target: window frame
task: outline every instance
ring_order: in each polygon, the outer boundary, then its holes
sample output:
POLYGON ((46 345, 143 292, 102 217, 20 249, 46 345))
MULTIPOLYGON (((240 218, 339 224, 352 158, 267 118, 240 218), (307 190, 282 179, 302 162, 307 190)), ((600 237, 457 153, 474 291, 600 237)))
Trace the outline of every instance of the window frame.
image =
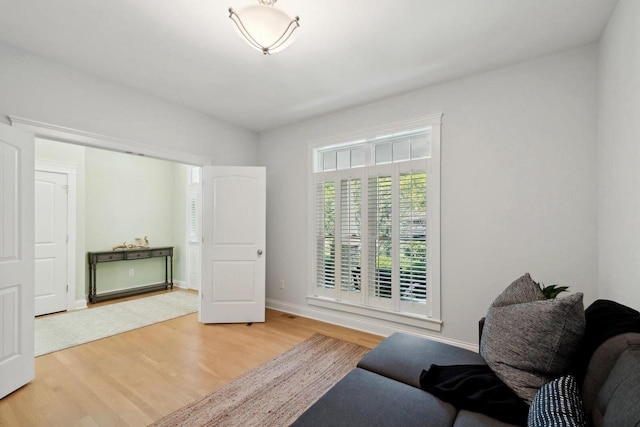
MULTIPOLYGON (((308 143, 309 163, 308 180, 308 196, 309 254, 310 266, 307 296, 307 304, 412 326, 421 327, 440 332, 442 324, 441 318, 440 247, 440 154, 442 113, 415 119, 313 141, 308 143), (427 292, 429 302, 428 312, 423 315, 363 305, 348 298, 338 298, 325 294, 317 294, 315 281, 316 271, 316 243, 317 231, 315 226, 316 204, 316 172, 320 163, 320 149, 336 149, 359 145, 372 146, 378 140, 390 137, 394 135, 408 133, 423 128, 431 128, 431 156, 426 160, 412 160, 376 165, 372 149, 365 149, 365 164, 376 167, 387 166, 395 171, 402 171, 413 165, 425 162, 428 179, 427 192, 427 250, 430 255, 429 264, 430 265, 427 292)), ((330 175, 334 176, 337 190, 341 184, 341 180, 349 178, 368 180, 367 167, 356 167, 349 169, 342 169, 324 172, 325 176, 330 175)), ((367 250, 362 246, 361 260, 366 263, 367 250)), ((363 276, 360 292, 368 292, 363 276)), ((366 236, 367 230, 366 224, 361 231, 361 236, 366 236)), ((335 271, 337 289, 339 282, 339 272, 335 271)), ((363 194, 362 199, 365 205, 368 196, 363 194)), ((335 240, 339 238, 340 231, 336 229, 335 240)), ((335 211, 339 212, 338 204, 335 211)), ((337 290, 338 297, 341 290, 337 290)))

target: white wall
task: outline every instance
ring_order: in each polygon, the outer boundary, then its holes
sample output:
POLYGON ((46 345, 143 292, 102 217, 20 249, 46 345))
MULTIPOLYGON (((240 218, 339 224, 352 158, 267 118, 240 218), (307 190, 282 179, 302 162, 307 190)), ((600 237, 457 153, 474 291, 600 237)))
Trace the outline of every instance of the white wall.
POLYGON ((13 115, 56 125, 112 137, 179 150, 213 159, 214 164, 227 165, 255 165, 257 160, 257 134, 247 130, 108 81, 67 67, 5 44, 0 43, 0 122, 9 123, 6 115, 13 115))
POLYGON ((309 166, 307 142, 421 116, 442 112, 442 247, 442 332, 434 336, 469 343, 477 343, 477 322, 497 294, 524 272, 530 272, 536 281, 570 285, 573 291, 585 292, 586 305, 596 298, 597 256, 596 146, 597 142, 597 47, 588 46, 421 90, 263 133, 260 137, 259 159, 267 168, 267 296, 271 305, 339 322, 348 321, 306 305, 309 276, 309 244, 307 236, 307 201, 309 166), (278 289, 279 279, 285 279, 285 290, 278 289))
POLYGON ((636 0, 620 0, 600 43, 599 92, 600 96, 598 165, 599 169, 599 297, 618 301, 640 310, 640 3, 636 0))

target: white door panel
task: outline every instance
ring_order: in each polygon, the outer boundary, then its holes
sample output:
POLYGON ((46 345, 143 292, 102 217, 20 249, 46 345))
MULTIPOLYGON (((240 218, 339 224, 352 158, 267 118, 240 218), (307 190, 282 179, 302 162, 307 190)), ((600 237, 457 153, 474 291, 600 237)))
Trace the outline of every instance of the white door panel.
POLYGON ((41 315, 67 310, 67 273, 68 269, 67 260, 67 243, 68 205, 67 198, 68 178, 66 174, 36 170, 35 175, 35 315, 41 315))
POLYGON ((203 224, 202 300, 200 314, 201 323, 263 322, 265 318, 265 212, 266 206, 265 169, 256 167, 205 167, 203 193, 204 197, 203 224))
POLYGON ((255 262, 250 262, 234 261, 230 262, 222 261, 212 262, 212 270, 213 282, 218 285, 213 288, 212 302, 239 302, 243 303, 247 302, 251 303, 255 300, 256 294, 256 286, 254 285, 255 269, 255 262))
POLYGON ((235 249, 241 247, 237 245, 251 245, 256 243, 256 228, 255 213, 258 188, 257 181, 254 177, 232 176, 216 177, 213 182, 214 186, 213 193, 215 197, 214 214, 214 244, 219 245, 231 244, 235 249))
POLYGON ((0 314, 0 399, 31 381, 34 377, 34 203, 34 135, 0 124, 0 314))
POLYGON ((201 290, 201 279, 200 281, 202 267, 201 264, 201 254, 200 243, 188 243, 187 249, 188 253, 189 282, 189 289, 201 290))

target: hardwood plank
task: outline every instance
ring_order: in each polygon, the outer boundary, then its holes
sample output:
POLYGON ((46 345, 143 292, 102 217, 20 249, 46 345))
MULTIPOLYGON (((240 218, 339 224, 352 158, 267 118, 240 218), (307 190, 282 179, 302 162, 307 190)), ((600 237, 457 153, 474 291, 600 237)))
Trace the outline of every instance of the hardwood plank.
MULTIPOLYGON (((324 334, 372 348, 381 341, 382 337, 268 309, 265 323, 242 324, 206 325, 198 323, 196 313, 36 358, 36 380, 0 401, 0 426, 144 426, 185 405, 204 396, 247 371, 268 361, 316 333, 324 334)), ((89 306, 94 307, 120 301, 110 301, 89 306)))

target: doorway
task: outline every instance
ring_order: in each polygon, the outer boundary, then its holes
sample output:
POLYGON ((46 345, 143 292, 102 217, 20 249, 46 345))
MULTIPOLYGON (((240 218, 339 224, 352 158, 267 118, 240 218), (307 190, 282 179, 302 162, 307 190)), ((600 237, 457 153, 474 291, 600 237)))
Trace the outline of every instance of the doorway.
MULTIPOLYGON (((199 238, 188 244, 187 235, 194 224, 196 234, 199 230, 199 197, 193 207, 188 206, 191 194, 197 194, 198 183, 191 182, 192 171, 200 168, 166 160, 162 160, 40 138, 36 138, 36 166, 58 164, 58 169, 42 177, 46 181, 60 180, 57 184, 42 183, 43 189, 66 188, 71 192, 72 185, 64 182, 63 166, 75 167, 75 175, 69 174, 74 182, 77 207, 75 217, 69 224, 69 242, 77 248, 77 255, 68 256, 68 277, 77 276, 75 291, 69 282, 69 299, 64 310, 86 307, 87 269, 86 251, 110 251, 121 243, 134 244, 136 239, 149 240, 152 247, 165 246, 174 247, 174 284, 179 287, 199 290, 199 284, 193 280, 200 277, 194 273, 200 269, 199 257, 190 257, 190 246, 198 246, 199 238), (193 224, 188 220, 191 214, 198 222, 193 224), (76 227, 75 237, 72 232, 76 227)), ((158 274, 164 271, 163 259, 156 258, 124 263, 102 263, 98 272, 100 285, 98 292, 117 291, 158 282, 158 274)), ((47 255, 47 261, 36 261, 49 269, 36 267, 36 275, 41 270, 43 294, 49 294, 52 259, 47 255)), ((42 221, 42 230, 55 229, 60 240, 67 240, 63 225, 49 225, 57 221, 49 208, 42 221)), ((60 289, 65 291, 64 274, 59 274, 60 289)), ((44 247, 51 249, 50 237, 46 236, 44 247)), ((51 206, 47 198, 42 205, 51 206)), ((35 314, 47 313, 39 310, 35 314)), ((53 309, 47 312, 62 311, 53 309)))
POLYGON ((74 264, 76 253, 76 166, 71 164, 46 161, 37 161, 35 167, 35 272, 34 287, 36 316, 75 309, 76 275, 74 264))

